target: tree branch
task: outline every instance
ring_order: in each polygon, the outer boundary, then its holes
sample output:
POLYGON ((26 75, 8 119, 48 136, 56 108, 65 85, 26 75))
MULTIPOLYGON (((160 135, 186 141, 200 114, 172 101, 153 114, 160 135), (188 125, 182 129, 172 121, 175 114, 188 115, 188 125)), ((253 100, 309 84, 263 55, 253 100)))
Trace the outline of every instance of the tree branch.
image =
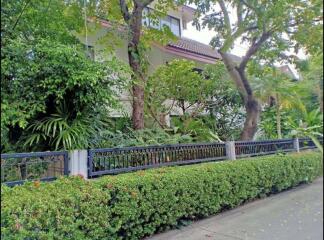
POLYGON ((218 0, 219 6, 220 4, 221 11, 222 11, 224 16, 224 20, 225 26, 227 30, 227 35, 230 36, 232 32, 231 27, 231 25, 229 15, 227 9, 223 0, 218 0))
POLYGON ((242 13, 243 7, 241 2, 239 2, 237 8, 236 7, 237 13, 237 25, 240 26, 240 25, 243 21, 242 13))
POLYGON ((227 37, 223 45, 220 49, 219 51, 224 52, 225 52, 232 46, 236 39, 240 37, 245 31, 245 30, 242 25, 240 26, 239 26, 237 30, 232 34, 227 37))
POLYGON ((123 17, 126 22, 128 22, 130 20, 131 16, 130 14, 126 3, 125 0, 120 0, 120 6, 123 17))
POLYGON ((258 29, 258 26, 254 25, 247 27, 244 29, 244 32, 248 32, 249 31, 258 29))
POLYGON ((244 0, 240 0, 240 2, 244 4, 244 5, 250 9, 253 9, 251 10, 256 11, 256 8, 249 4, 244 0))
POLYGON ((164 129, 165 127, 159 120, 157 116, 155 114, 152 108, 151 109, 151 105, 149 105, 148 108, 151 116, 154 118, 155 122, 157 122, 160 127, 164 129))
POLYGON ((251 11, 252 10, 248 8, 246 11, 244 18, 243 22, 244 21, 248 19, 247 18, 249 15, 251 11))
POLYGON ((252 42, 252 43, 250 47, 243 58, 239 66, 239 69, 243 72, 247 64, 250 59, 259 49, 266 40, 271 36, 272 32, 268 31, 269 32, 263 32, 259 40, 257 42, 255 38, 252 42))

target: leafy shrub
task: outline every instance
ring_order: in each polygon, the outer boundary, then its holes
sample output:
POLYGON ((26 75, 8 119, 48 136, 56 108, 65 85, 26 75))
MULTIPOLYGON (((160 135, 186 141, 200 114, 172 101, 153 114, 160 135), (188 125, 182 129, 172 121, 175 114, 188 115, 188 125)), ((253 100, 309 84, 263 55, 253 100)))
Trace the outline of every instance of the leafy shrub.
POLYGON ((35 151, 87 147, 87 141, 90 132, 96 133, 102 129, 101 119, 96 118, 102 115, 106 119, 110 109, 119 107, 118 92, 127 85, 129 72, 127 66, 115 58, 104 62, 95 62, 87 58, 80 45, 68 45, 42 38, 38 42, 12 41, 3 50, 1 65, 1 88, 2 92, 1 105, 1 131, 7 134, 2 134, 3 152, 11 150, 18 152, 31 150, 35 151), (11 145, 12 149, 8 149, 11 145))
MULTIPOLYGON (((190 118, 182 119, 184 118, 173 117, 171 123, 173 126, 173 131, 177 132, 181 134, 190 136, 194 142, 206 142, 221 141, 217 134, 215 134, 203 120, 199 118, 190 118)), ((215 119, 212 120, 215 121, 215 119)))
POLYGON ((316 152, 305 152, 296 154, 269 156, 218 163, 211 163, 187 166, 162 168, 114 176, 103 177, 95 181, 86 181, 79 177, 62 178, 52 183, 43 183, 35 182, 12 188, 1 186, 1 236, 5 239, 140 239, 146 236, 175 227, 180 223, 214 214, 222 210, 234 207, 246 201, 284 190, 304 182, 310 182, 317 176, 321 175, 323 170, 322 155, 316 152))
POLYGON ((121 131, 112 132, 108 130, 102 131, 96 136, 92 139, 91 143, 91 147, 95 148, 116 147, 139 146, 157 145, 168 144, 189 143, 193 141, 193 140, 189 135, 173 133, 169 133, 164 130, 160 128, 150 129, 146 129, 135 131, 129 128, 128 130, 123 132, 121 131))
MULTIPOLYGON (((261 139, 277 139, 278 137, 277 131, 276 112, 275 106, 271 106, 273 107, 266 107, 263 111, 261 117, 260 128, 260 132, 258 138, 261 139)), ((281 110, 281 128, 282 136, 287 139, 288 135, 288 134, 291 129, 289 128, 288 123, 289 112, 285 110, 281 110)))

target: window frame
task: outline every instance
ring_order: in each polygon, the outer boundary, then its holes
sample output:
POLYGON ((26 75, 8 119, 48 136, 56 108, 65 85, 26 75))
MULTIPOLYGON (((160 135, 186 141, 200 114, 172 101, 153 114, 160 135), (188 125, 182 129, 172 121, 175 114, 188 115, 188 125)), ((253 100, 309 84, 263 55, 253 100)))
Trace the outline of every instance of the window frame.
MULTIPOLYGON (((178 18, 168 15, 164 16, 170 18, 170 27, 169 25, 170 30, 175 36, 180 37, 181 37, 182 33, 181 28, 181 20, 182 19, 178 18), (176 20, 178 27, 179 31, 179 35, 176 35, 176 34, 172 32, 171 27, 172 23, 172 19, 176 20)), ((142 18, 142 23, 144 26, 143 22, 148 22, 148 26, 146 26, 154 29, 158 29, 151 25, 151 20, 146 16, 145 15, 145 20, 143 19, 142 18), (146 21, 147 18, 148 21, 146 21)), ((149 15, 150 11, 157 11, 154 9, 149 7, 145 7, 144 10, 147 9, 147 12, 149 15)), ((161 30, 161 17, 159 17, 159 25, 158 30, 161 30)), ((144 16, 141 17, 144 18, 144 16)))

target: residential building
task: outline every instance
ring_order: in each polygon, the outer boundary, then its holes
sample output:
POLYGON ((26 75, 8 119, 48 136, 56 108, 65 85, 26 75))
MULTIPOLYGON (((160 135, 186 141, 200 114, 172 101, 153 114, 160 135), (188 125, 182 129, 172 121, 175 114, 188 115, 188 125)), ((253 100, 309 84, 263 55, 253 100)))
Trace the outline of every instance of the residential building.
MULTIPOLYGON (((197 69, 203 69, 204 65, 208 64, 212 64, 217 61, 221 61, 221 57, 219 53, 210 46, 182 36, 183 31, 187 28, 187 24, 191 22, 194 18, 195 9, 185 5, 179 6, 177 10, 172 10, 168 11, 167 16, 156 21, 151 21, 146 16, 150 11, 154 11, 154 3, 144 10, 142 22, 144 26, 160 29, 164 25, 168 26, 173 33, 178 39, 163 46, 159 44, 154 44, 148 53, 149 66, 148 69, 148 74, 153 73, 159 66, 167 63, 175 59, 185 59, 195 61, 197 69)), ((100 50, 105 49, 105 45, 98 43, 98 39, 107 33, 111 25, 105 20, 100 20, 101 25, 100 29, 97 29, 95 34, 89 34, 85 40, 84 36, 79 38, 88 46, 91 51, 90 56, 98 61, 111 57, 100 50)), ((124 92, 119 96, 123 106, 123 111, 114 111, 112 114, 113 117, 122 117, 126 113, 129 117, 131 114, 131 104, 132 98, 130 93, 124 92)), ((115 49, 115 55, 120 59, 128 63, 127 43, 124 39, 121 45, 115 49)), ((181 114, 181 110, 175 108, 171 115, 177 115, 181 114)), ((240 57, 232 55, 234 61, 240 61, 240 57)), ((282 70, 289 71, 286 68, 282 70)))

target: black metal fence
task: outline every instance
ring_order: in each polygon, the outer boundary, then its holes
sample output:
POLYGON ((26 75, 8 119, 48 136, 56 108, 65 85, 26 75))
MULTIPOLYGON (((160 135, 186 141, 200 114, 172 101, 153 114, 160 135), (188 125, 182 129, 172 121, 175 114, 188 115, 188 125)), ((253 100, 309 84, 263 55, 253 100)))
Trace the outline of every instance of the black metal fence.
MULTIPOLYGON (((227 159, 228 155, 226 148, 226 143, 209 143, 205 144, 168 145, 159 146, 137 147, 116 148, 98 149, 92 149, 88 151, 88 178, 109 174, 115 174, 137 170, 163 166, 189 164, 202 162, 223 160, 227 159)), ((251 157, 261 155, 273 154, 283 152, 289 152, 297 150, 293 139, 282 139, 278 140, 250 141, 237 141, 234 143, 235 151, 236 158, 251 157)), ((316 147, 311 139, 304 138, 299 140, 299 145, 300 149, 311 149, 316 147)), ((318 140, 323 143, 322 139, 318 140)))
POLYGON ((274 140, 254 141, 236 141, 235 144, 235 153, 238 158, 245 157, 250 157, 254 156, 271 154, 281 152, 290 152, 295 150, 294 147, 294 139, 282 139, 278 140, 274 140))
MULTIPOLYGON (((110 174, 115 174, 137 170, 165 166, 190 164, 211 161, 222 161, 220 160, 239 158, 278 153, 295 151, 299 148, 301 150, 317 148, 312 140, 307 138, 302 138, 297 141, 293 139, 270 140, 260 141, 240 141, 224 143, 211 143, 187 144, 135 147, 95 149, 91 149, 84 155, 71 160, 74 164, 70 164, 73 174, 78 173, 82 168, 89 178, 110 174), (73 167, 76 163, 77 168, 73 167), (89 169, 87 174, 86 169, 89 169)), ((1 154, 1 182, 11 186, 22 183, 27 180, 37 180, 48 181, 53 180, 60 176, 69 174, 69 158, 67 150, 62 152, 47 152, 25 153, 1 154)), ((323 137, 319 141, 323 146, 323 137)))
POLYGON ((108 174, 112 174, 156 167, 161 166, 179 165, 202 162, 214 160, 222 160, 226 158, 225 143, 208 143, 204 144, 191 144, 169 145, 158 146, 138 147, 115 148, 101 149, 92 149, 88 151, 89 157, 88 156, 89 169, 88 176, 91 177, 108 174))
POLYGON ((68 151, 63 151, 61 152, 46 152, 24 153, 1 154, 1 183, 4 183, 10 186, 20 184, 27 180, 37 180, 48 181, 56 179, 59 176, 68 175, 68 151))
MULTIPOLYGON (((302 138, 300 139, 299 140, 299 148, 302 149, 309 149, 316 148, 316 146, 312 140, 308 138, 302 138)), ((321 144, 323 144, 323 143, 322 139, 318 139, 321 144)))

